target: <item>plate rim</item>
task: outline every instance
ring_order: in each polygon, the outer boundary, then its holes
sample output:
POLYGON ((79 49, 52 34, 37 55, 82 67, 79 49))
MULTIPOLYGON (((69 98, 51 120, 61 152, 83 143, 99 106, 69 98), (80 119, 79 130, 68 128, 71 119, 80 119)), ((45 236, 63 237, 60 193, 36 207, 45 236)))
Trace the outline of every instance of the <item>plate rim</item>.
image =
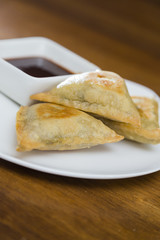
POLYGON ((16 164, 20 166, 29 168, 30 169, 42 172, 56 175, 61 176, 77 178, 86 179, 90 179, 99 180, 119 179, 123 179, 130 178, 147 175, 152 173, 160 171, 160 166, 151 170, 146 171, 142 171, 134 173, 130 173, 114 174, 92 174, 80 173, 76 173, 72 171, 57 170, 52 168, 46 167, 32 163, 28 162, 22 160, 2 153, 0 153, 0 158, 5 161, 5 160, 12 163, 16 164))

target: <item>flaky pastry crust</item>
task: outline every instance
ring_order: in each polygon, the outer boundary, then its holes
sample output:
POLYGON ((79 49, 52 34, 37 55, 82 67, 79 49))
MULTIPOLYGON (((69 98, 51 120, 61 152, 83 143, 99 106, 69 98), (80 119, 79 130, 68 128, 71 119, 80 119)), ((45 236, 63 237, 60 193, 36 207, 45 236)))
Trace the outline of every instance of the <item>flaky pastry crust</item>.
POLYGON ((160 142, 160 130, 158 120, 158 103, 153 99, 148 98, 144 97, 132 97, 132 98, 136 105, 138 110, 141 117, 141 127, 137 127, 130 124, 122 123, 116 121, 112 121, 108 119, 104 118, 100 118, 103 122, 105 124, 111 128, 119 134, 124 136, 126 138, 137 142, 151 144, 159 144, 160 142))
POLYGON ((124 79, 117 74, 111 72, 103 71, 97 71, 95 72, 85 73, 72 76, 67 79, 56 87, 47 92, 40 93, 32 95, 31 99, 47 102, 51 102, 75 108, 88 112, 97 114, 103 117, 114 120, 128 123, 132 124, 136 126, 140 126, 140 118, 139 113, 136 108, 128 92, 124 79))
POLYGON ((17 114, 16 122, 17 140, 18 142, 17 151, 30 151, 34 149, 43 150, 66 150, 86 148, 99 144, 121 141, 123 137, 118 135, 112 130, 106 126, 100 121, 89 115, 79 110, 67 107, 54 104, 46 103, 40 103, 31 106, 21 107, 17 114))

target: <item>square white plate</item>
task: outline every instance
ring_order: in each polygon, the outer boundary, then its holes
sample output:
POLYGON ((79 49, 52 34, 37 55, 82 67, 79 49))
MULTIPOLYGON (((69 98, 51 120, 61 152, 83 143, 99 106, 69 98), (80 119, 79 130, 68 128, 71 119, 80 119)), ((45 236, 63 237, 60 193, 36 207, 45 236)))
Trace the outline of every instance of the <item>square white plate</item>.
MULTIPOLYGON (((141 144, 124 140, 120 142, 96 146, 88 149, 69 151, 35 151, 24 153, 20 153, 16 152, 16 137, 15 124, 16 114, 19 108, 19 105, 0 93, 0 111, 1 115, 0 120, 0 157, 6 160, 22 166, 34 169, 39 171, 66 176, 82 178, 99 179, 110 179, 125 178, 139 176, 160 170, 160 145, 153 145, 141 144)), ((38 56, 45 57, 58 63, 62 63, 61 65, 76 73, 81 72, 96 70, 98 67, 68 50, 56 43, 48 39, 42 38, 27 38, 23 39, 0 40, 0 58, 8 58, 38 56)), ((151 90, 139 84, 126 80, 130 95, 153 97, 160 103, 159 97, 151 90)), ((18 70, 15 69, 15 75, 18 70)), ((14 81, 14 77, 10 80, 14 81)))
MULTIPOLYGON (((120 142, 101 145, 88 149, 69 151, 35 151, 24 153, 20 153, 16 152, 16 142, 15 121, 16 113, 20 107, 2 94, 0 94, 0 110, 1 114, 0 123, 0 157, 6 160, 22 166, 49 173, 72 177, 96 179, 110 179, 125 178, 139 176, 154 172, 160 170, 160 145, 153 145, 141 144, 124 140, 120 142)), ((149 89, 141 85, 128 81, 126 81, 131 94, 144 96, 155 97, 160 102, 159 98, 149 89)))

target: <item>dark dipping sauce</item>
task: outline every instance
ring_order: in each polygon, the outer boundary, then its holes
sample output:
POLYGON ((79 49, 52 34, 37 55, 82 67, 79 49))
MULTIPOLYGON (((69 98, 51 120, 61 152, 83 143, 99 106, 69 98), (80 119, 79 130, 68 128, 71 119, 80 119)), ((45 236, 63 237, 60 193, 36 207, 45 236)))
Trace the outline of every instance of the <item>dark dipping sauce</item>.
POLYGON ((36 57, 31 57, 27 58, 23 58, 5 59, 5 60, 11 64, 18 68, 29 75, 35 77, 40 77, 38 78, 45 77, 57 76, 71 74, 73 73, 68 70, 67 70, 51 61, 48 60, 44 58, 36 57))

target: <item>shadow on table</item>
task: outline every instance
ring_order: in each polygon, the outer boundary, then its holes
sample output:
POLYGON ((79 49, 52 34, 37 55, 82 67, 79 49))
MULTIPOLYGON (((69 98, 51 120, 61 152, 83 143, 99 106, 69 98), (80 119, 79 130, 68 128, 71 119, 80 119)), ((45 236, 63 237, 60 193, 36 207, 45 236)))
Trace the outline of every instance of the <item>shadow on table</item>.
POLYGON ((89 179, 85 179, 69 177, 60 176, 41 172, 20 166, 13 163, 8 162, 2 159, 0 159, 0 168, 10 172, 15 173, 15 174, 25 178, 29 178, 35 180, 41 181, 47 183, 47 182, 55 184, 57 183, 64 186, 72 186, 78 188, 103 188, 112 189, 121 187, 126 185, 129 186, 144 184, 146 184, 156 178, 159 174, 159 172, 157 172, 143 176, 136 177, 123 179, 99 180, 89 179))

